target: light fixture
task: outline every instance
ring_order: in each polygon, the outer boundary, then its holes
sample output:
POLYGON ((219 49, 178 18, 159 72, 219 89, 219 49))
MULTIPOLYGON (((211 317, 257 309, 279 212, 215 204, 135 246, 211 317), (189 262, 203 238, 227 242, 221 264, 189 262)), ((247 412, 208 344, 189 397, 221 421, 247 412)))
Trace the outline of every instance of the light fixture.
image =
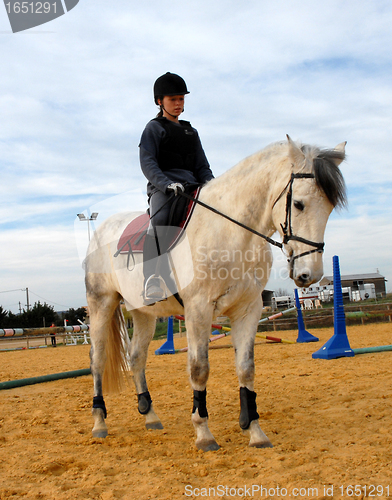
POLYGON ((90 217, 86 217, 83 213, 79 214, 77 214, 77 218, 78 217, 80 221, 87 221, 88 225, 88 237, 90 242, 90 221, 93 221, 97 219, 98 215, 98 213, 97 212, 93 212, 90 217))

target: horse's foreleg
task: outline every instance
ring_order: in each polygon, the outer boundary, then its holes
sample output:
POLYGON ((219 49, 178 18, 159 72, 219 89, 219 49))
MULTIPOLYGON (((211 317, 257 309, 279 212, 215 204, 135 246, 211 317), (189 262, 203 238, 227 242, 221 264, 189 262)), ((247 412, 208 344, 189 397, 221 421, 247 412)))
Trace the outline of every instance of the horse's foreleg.
POLYGON ((255 310, 249 308, 245 316, 232 322, 232 328, 231 332, 233 344, 235 349, 236 367, 240 389, 240 403, 241 409, 239 423, 243 432, 250 437, 249 446, 261 448, 272 447, 271 442, 261 429, 258 421, 259 417, 257 412, 256 397, 254 390, 255 365, 254 362, 254 344, 259 316, 259 308, 255 306, 255 310))
POLYGON ((143 314, 136 310, 131 314, 133 315, 134 331, 131 343, 129 356, 131 368, 134 376, 134 381, 138 397, 138 410, 140 414, 144 415, 145 419, 145 424, 147 429, 163 429, 163 425, 153 409, 151 397, 147 385, 145 370, 149 345, 153 337, 155 330, 156 321, 154 317, 143 314))
POLYGON ((219 449, 219 446, 208 427, 208 416, 206 400, 206 387, 209 374, 208 347, 208 341, 211 330, 211 320, 210 316, 206 322, 202 315, 192 314, 186 310, 186 324, 188 340, 188 367, 190 375, 190 380, 193 390, 193 399, 192 422, 196 432, 196 447, 203 451, 210 451, 219 449))

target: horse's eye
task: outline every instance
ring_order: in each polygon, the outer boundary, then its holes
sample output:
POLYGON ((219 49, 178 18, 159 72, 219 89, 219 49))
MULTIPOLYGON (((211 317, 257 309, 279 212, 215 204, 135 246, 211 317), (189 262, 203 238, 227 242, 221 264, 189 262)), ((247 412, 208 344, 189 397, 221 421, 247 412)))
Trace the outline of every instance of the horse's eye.
POLYGON ((302 202, 298 201, 294 201, 294 206, 297 210, 302 211, 304 210, 304 204, 302 202))

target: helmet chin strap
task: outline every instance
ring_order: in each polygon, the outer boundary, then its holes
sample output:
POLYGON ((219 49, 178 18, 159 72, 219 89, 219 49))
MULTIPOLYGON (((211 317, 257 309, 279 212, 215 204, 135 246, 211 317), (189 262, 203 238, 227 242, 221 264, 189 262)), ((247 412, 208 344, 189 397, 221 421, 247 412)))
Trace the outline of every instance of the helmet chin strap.
MULTIPOLYGON (((170 116, 176 119, 177 119, 179 115, 177 116, 178 115, 173 115, 166 110, 163 105, 162 103, 160 106, 163 111, 164 111, 170 116)), ((181 113, 184 112, 184 107, 181 112, 181 113)))

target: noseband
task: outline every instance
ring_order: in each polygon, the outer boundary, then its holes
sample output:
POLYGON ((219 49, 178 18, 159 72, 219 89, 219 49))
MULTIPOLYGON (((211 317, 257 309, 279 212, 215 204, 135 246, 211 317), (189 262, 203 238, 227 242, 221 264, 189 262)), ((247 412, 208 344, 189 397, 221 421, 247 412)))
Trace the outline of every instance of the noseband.
POLYGON ((298 236, 293 235, 291 222, 292 218, 292 195, 293 183, 295 179, 310 178, 315 178, 314 174, 310 173, 292 173, 289 181, 278 197, 275 201, 272 208, 273 208, 287 190, 286 201, 286 211, 285 222, 284 224, 280 224, 283 232, 283 244, 287 244, 291 240, 297 241, 315 247, 315 248, 289 258, 290 263, 293 264, 294 260, 309 254, 317 252, 322 254, 324 250, 324 242, 320 243, 314 242, 298 236))

